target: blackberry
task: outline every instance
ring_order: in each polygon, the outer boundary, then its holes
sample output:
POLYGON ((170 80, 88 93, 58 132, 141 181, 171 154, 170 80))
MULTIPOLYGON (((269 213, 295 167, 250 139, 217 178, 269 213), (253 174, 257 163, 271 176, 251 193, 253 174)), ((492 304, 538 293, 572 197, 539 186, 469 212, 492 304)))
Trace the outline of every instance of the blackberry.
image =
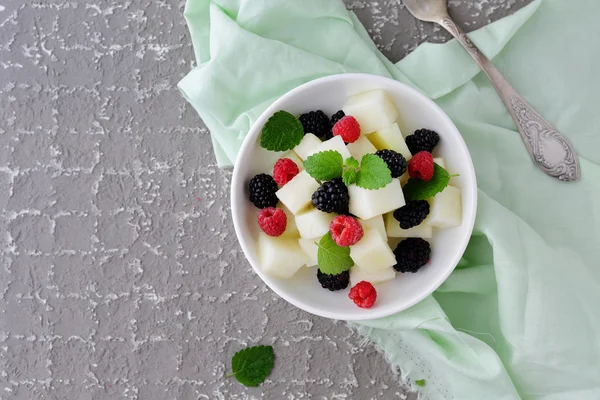
POLYGON ((349 284, 350 276, 349 270, 348 270, 336 275, 331 275, 323 273, 319 268, 317 271, 317 278, 322 287, 331 291, 335 291, 339 290, 346 289, 349 284))
POLYGON ((432 153, 434 148, 438 144, 440 139, 438 134, 435 131, 427 129, 420 129, 415 131, 413 135, 410 135, 406 137, 405 141, 410 151, 413 155, 421 151, 426 151, 432 153))
POLYGON ((408 201, 406 205, 394 211, 393 215, 396 220, 400 222, 400 227, 403 229, 408 229, 416 226, 422 223, 423 221, 428 215, 430 211, 430 207, 429 203, 425 200, 417 200, 413 201, 408 201))
POLYGON ((312 133, 321 139, 325 139, 328 134, 330 134, 329 119, 323 111, 319 110, 315 111, 311 111, 308 113, 302 114, 299 119, 304 129, 304 133, 312 133))
POLYGON ((406 172, 407 168, 407 162, 403 155, 393 150, 378 150, 375 154, 383 160, 387 165, 391 172, 392 178, 397 178, 406 172))
POLYGON ((330 120, 330 128, 327 139, 333 138, 333 134, 332 130, 334 126, 339 120, 345 116, 345 114, 343 110, 339 110, 334 114, 333 115, 330 120))
POLYGON ((270 175, 262 173, 255 176, 250 180, 249 187, 249 199, 256 207, 261 209, 269 207, 274 207, 278 204, 278 199, 275 194, 278 189, 277 183, 274 180, 270 175))
POLYGON ((426 241, 420 238, 409 238, 400 242, 394 251, 397 264, 393 266, 395 270, 402 273, 409 272, 415 273, 424 265, 429 261, 431 252, 430 244, 426 241))
POLYGON ((335 212, 339 214, 349 214, 349 196, 348 189, 343 183, 341 178, 336 178, 334 179, 323 183, 312 195, 312 204, 318 209, 324 212, 330 213, 335 212))

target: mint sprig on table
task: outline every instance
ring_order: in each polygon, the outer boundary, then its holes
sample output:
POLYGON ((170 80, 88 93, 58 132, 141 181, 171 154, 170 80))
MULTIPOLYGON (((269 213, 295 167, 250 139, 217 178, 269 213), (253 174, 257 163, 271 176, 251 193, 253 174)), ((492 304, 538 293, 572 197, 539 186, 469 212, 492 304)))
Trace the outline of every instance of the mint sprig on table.
POLYGON ((310 156, 304 161, 304 167, 308 174, 315 179, 323 181, 327 181, 342 176, 343 168, 343 160, 342 156, 339 152, 332 150, 317 153, 310 156))
POLYGON ((293 115, 285 111, 278 111, 270 117, 264 125, 260 137, 260 146, 268 150, 275 151, 284 151, 292 149, 301 142, 304 136, 304 131, 301 122, 293 115))
POLYGON ((434 196, 438 193, 443 191, 448 185, 451 177, 449 173, 442 167, 437 164, 434 164, 434 173, 432 177, 429 181, 425 181, 418 179, 410 178, 403 188, 404 195, 407 200, 425 200, 434 196))
POLYGON ((415 383, 418 386, 422 387, 425 386, 426 382, 426 380, 425 379, 421 379, 419 380, 415 380, 414 384, 415 383))
POLYGON ((274 352, 272 346, 266 346, 262 345, 260 346, 248 347, 237 352, 232 359, 232 372, 226 376, 228 378, 233 376, 241 383, 246 386, 255 387, 262 383, 270 373, 274 365, 274 352))
POLYGON ((337 245, 329 232, 323 236, 319 242, 315 243, 318 247, 318 262, 319 268, 323 273, 331 275, 336 275, 348 270, 354 265, 354 263, 350 256, 350 248, 337 245))

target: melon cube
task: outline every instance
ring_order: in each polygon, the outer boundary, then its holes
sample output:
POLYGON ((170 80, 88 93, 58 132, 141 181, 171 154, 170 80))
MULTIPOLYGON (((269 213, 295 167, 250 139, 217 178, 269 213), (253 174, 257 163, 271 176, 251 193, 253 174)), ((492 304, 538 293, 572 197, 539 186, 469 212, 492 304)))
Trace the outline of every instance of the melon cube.
POLYGON ((399 177, 400 182, 402 187, 407 183, 410 177, 408 172, 407 170, 404 174, 399 177))
POLYGON ((427 219, 420 224, 414 227, 407 229, 402 229, 399 222, 394 218, 393 213, 389 213, 384 216, 387 236, 391 237, 406 238, 414 237, 423 238, 432 238, 432 227, 426 223, 427 219))
POLYGON ((280 237, 299 238, 299 233, 296 225, 294 216, 289 209, 279 203, 277 207, 283 209, 287 219, 286 224, 286 228, 284 232, 280 237))
POLYGON ((356 160, 360 161, 365 154, 374 154, 377 150, 373 145, 367 138, 365 135, 360 135, 358 139, 354 142, 347 145, 347 148, 351 154, 356 160))
POLYGON ((439 193, 430 200, 431 207, 429 216, 424 222, 432 227, 445 228, 455 227, 461 225, 462 219, 461 191, 459 188, 452 186, 447 186, 443 191, 439 193))
POLYGON ((319 183, 303 170, 290 181, 277 191, 276 195, 281 202, 295 215, 300 211, 312 203, 312 194, 319 188, 319 183))
POLYGON ((294 148, 294 152, 303 160, 305 160, 311 155, 319 151, 316 149, 322 144, 321 140, 312 133, 306 133, 301 142, 294 148))
POLYGON ((340 136, 336 136, 326 141, 321 143, 317 148, 317 152, 321 152, 325 151, 332 150, 339 152, 342 156, 344 161, 351 156, 351 154, 345 144, 343 140, 340 136))
POLYGON ((318 266, 318 247, 315 242, 319 239, 304 239, 300 238, 302 239, 298 239, 299 244, 302 249, 308 257, 306 264, 307 268, 308 267, 318 266))
POLYGON ((378 89, 362 93, 349 97, 343 108, 345 114, 355 117, 359 124, 363 133, 371 133, 383 128, 393 123, 398 117, 398 111, 391 97, 383 90, 378 89))
POLYGON ((397 123, 394 123, 376 131, 368 136, 368 138, 375 147, 379 150, 388 149, 393 150, 403 155, 407 161, 411 159, 412 155, 409 150, 402 135, 399 127, 397 123))
POLYGON ((380 233, 385 239, 386 235, 386 231, 383 216, 377 216, 366 220, 358 219, 363 229, 364 230, 373 229, 380 233))
POLYGON ((269 275, 281 278, 291 278, 308 260, 308 258, 300 246, 296 239, 276 237, 271 237, 261 232, 258 239, 258 250, 260 266, 263 271, 269 275))
POLYGON ((394 178, 391 183, 380 189, 376 190, 370 190, 358 187, 355 183, 348 187, 350 200, 349 205, 349 211, 358 217, 365 220, 384 214, 397 209, 405 205, 405 201, 400 183, 398 179, 394 178))
POLYGON ((393 267, 384 268, 384 269, 376 271, 368 272, 359 267, 355 266, 350 269, 350 278, 352 286, 353 286, 362 281, 366 281, 372 283, 372 284, 379 283, 391 280, 395 278, 396 272, 393 267))
POLYGON ((434 163, 438 164, 440 166, 445 169, 446 167, 444 159, 441 157, 436 157, 434 158, 433 159, 434 163))
POLYGON ((290 150, 290 151, 284 154, 281 158, 287 158, 293 161, 298 167, 300 171, 304 170, 303 164, 303 160, 298 156, 294 150, 290 150))
POLYGON ((301 238, 306 239, 320 238, 329 231, 331 223, 335 217, 335 214, 327 213, 321 211, 315 208, 312 208, 307 211, 297 214, 295 220, 301 238))
POLYGON ((394 266, 396 262, 394 254, 388 245, 386 239, 379 234, 376 229, 370 229, 365 231, 362 239, 357 243, 350 247, 350 255, 355 264, 354 268, 358 267, 369 273, 382 270, 394 266))

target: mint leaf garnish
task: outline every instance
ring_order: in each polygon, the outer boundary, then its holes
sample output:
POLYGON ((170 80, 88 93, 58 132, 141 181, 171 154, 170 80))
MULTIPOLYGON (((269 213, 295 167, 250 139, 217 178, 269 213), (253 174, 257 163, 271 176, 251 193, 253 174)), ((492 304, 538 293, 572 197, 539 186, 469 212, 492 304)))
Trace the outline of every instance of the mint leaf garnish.
POLYGON ((347 170, 344 170, 343 174, 342 175, 342 180, 345 185, 348 186, 356 182, 358 174, 355 169, 351 169, 347 170))
POLYGON ((227 375, 226 378, 233 376, 241 383, 246 386, 254 387, 263 382, 270 373, 274 364, 274 354, 272 346, 266 346, 262 345, 247 348, 239 351, 232 357, 232 373, 227 375))
POLYGON ((410 178, 403 188, 404 195, 407 200, 424 200, 433 197, 438 193, 444 190, 448 186, 450 179, 449 173, 442 167, 437 164, 434 164, 434 173, 430 181, 425 181, 418 179, 410 178))
POLYGON ((343 160, 342 156, 338 151, 331 150, 320 152, 309 156, 304 162, 304 167, 307 173, 312 177, 317 180, 325 181, 341 177, 343 170, 343 160))
POLYGON ((285 111, 279 111, 269 118, 263 127, 260 138, 260 146, 268 150, 275 151, 283 151, 292 149, 301 142, 304 135, 303 127, 299 120, 293 115, 285 111))
POLYGON ((419 380, 415 380, 415 384, 418 386, 422 387, 425 386, 426 382, 425 379, 421 379, 419 380))
POLYGON ((324 273, 337 275, 351 268, 354 264, 354 263, 350 256, 350 248, 337 245, 332 238, 331 233, 328 233, 322 237, 319 243, 314 242, 318 247, 318 261, 319 269, 324 273))
POLYGON ((379 157, 373 154, 365 154, 361 160, 360 169, 358 172, 356 183, 359 187, 366 189, 379 189, 384 187, 392 181, 391 172, 385 162, 379 157))
POLYGON ((355 158, 351 156, 345 160, 345 165, 349 168, 354 168, 354 169, 359 167, 359 162, 355 158))

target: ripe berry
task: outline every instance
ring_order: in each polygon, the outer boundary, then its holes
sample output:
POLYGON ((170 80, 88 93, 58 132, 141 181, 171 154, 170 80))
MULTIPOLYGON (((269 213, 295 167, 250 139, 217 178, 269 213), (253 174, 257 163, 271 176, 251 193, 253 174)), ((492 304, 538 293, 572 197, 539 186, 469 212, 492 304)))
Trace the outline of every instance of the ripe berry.
POLYGON ((340 136, 347 143, 353 143, 359 138, 360 134, 360 126, 355 118, 351 116, 344 116, 335 124, 332 131, 334 136, 340 136))
POLYGON ((317 278, 322 287, 331 291, 343 290, 348 287, 350 276, 349 271, 345 271, 341 273, 336 275, 332 274, 333 275, 323 273, 319 268, 317 271, 317 278))
POLYGON ((393 150, 383 149, 385 150, 378 150, 375 154, 383 160, 386 164, 390 170, 392 178, 397 178, 406 172, 407 166, 406 160, 403 155, 393 150))
POLYGON ((429 261, 431 253, 431 248, 429 243, 423 239, 419 238, 407 238, 399 243, 394 251, 397 264, 393 267, 396 271, 404 273, 409 272, 415 273, 416 272, 429 261))
POLYGON ((285 213, 282 209, 272 207, 268 207, 261 210, 258 216, 258 223, 260 227, 267 235, 272 236, 280 236, 285 231, 287 223, 287 217, 285 213))
POLYGON ((374 304, 376 300, 377 296, 377 292, 373 285, 369 282, 365 281, 362 281, 352 287, 349 293, 349 298, 353 300, 356 305, 361 308, 371 308, 374 304))
POLYGON ((412 178, 420 179, 425 181, 429 181, 433 177, 434 169, 434 163, 433 158, 431 153, 425 151, 421 151, 412 157, 408 164, 408 168, 409 176, 412 178))
POLYGON ((323 183, 312 195, 312 202, 315 207, 321 211, 329 213, 335 212, 339 214, 347 214, 349 207, 349 198, 348 189, 344 184, 341 178, 336 178, 334 179, 323 183))
POLYGON ((413 201, 409 201, 402 207, 394 211, 393 216, 399 222, 402 229, 409 229, 422 223, 429 214, 430 210, 430 204, 425 200, 415 200, 413 201))
POLYGON ((426 151, 432 153, 435 147, 439 142, 440 139, 438 134, 434 131, 426 129, 420 129, 415 131, 413 135, 410 135, 406 137, 405 141, 410 151, 413 155, 421 151, 426 151))
POLYGON ((271 176, 265 173, 254 176, 249 183, 249 200, 258 208, 274 207, 278 204, 278 199, 276 195, 278 188, 277 184, 271 176))
POLYGON ((312 133, 323 140, 325 140, 330 131, 329 123, 329 119, 321 109, 316 111, 311 111, 300 116, 299 119, 303 127, 305 133, 312 133))
POLYGON ((360 222, 355 218, 345 215, 339 215, 330 223, 330 230, 332 237, 337 245, 347 247, 355 244, 362 239, 364 232, 360 222))
POLYGON ((273 170, 273 177, 275 181, 278 185, 283 186, 295 177, 299 173, 299 169, 295 162, 290 159, 286 158, 280 158, 275 164, 273 170))

